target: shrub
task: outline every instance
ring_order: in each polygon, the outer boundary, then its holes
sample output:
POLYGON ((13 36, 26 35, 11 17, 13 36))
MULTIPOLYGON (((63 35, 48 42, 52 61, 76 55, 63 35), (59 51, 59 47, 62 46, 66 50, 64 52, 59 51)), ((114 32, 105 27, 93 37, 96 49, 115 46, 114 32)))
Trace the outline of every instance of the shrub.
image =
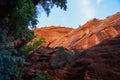
POLYGON ((21 50, 23 51, 21 52, 25 54, 23 55, 28 55, 28 52, 29 54, 32 50, 33 51, 42 45, 42 43, 45 43, 45 38, 41 38, 40 40, 36 41, 34 41, 34 43, 30 45, 27 45, 23 46, 21 50))

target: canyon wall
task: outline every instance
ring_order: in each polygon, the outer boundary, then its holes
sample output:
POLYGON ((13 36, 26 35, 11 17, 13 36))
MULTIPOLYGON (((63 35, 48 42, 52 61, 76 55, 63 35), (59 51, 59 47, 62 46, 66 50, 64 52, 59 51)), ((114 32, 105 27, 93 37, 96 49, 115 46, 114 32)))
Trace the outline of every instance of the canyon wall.
POLYGON ((56 47, 61 46, 71 50, 72 49, 76 48, 77 49, 82 50, 87 49, 98 44, 102 41, 106 39, 112 38, 118 36, 116 35, 120 35, 120 15, 119 13, 114 15, 113 15, 108 18, 104 19, 105 20, 100 20, 94 19, 81 26, 76 29, 61 27, 48 27, 42 28, 35 30, 34 31, 35 34, 39 36, 37 37, 38 41, 41 37, 44 37, 46 40, 46 44, 42 44, 45 46, 49 44, 49 47, 55 48, 56 47))

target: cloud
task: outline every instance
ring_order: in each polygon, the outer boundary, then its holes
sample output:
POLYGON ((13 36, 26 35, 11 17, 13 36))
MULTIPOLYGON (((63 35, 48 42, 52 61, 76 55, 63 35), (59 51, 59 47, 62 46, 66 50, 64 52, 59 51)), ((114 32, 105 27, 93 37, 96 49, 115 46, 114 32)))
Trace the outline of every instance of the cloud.
POLYGON ((95 17, 95 11, 90 1, 91 0, 79 0, 80 9, 81 9, 84 15, 87 19, 91 19, 95 17))
POLYGON ((97 4, 99 4, 104 0, 97 0, 97 4))

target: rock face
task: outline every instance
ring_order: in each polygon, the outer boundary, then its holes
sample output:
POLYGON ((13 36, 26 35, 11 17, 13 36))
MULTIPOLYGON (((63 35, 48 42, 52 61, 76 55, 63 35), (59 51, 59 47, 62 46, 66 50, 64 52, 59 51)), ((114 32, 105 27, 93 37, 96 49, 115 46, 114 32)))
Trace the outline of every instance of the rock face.
POLYGON ((67 28, 61 27, 53 27, 43 28, 33 31, 38 35, 37 39, 39 39, 42 37, 46 38, 47 43, 43 45, 48 45, 49 43, 49 46, 45 47, 41 47, 36 50, 29 55, 26 59, 27 65, 26 63, 24 67, 25 77, 23 77, 27 80, 32 80, 33 77, 35 77, 35 74, 41 72, 48 75, 49 77, 53 77, 57 80, 120 80, 120 14, 116 14, 104 20, 97 20, 95 19, 86 23, 86 24, 76 29, 67 28), (59 46, 64 46, 62 47, 57 47, 59 46), (70 51, 69 49, 74 49, 70 51))
POLYGON ((101 43, 95 46, 85 50, 81 52, 77 51, 71 52, 66 49, 62 47, 55 48, 43 47, 42 47, 38 49, 34 52, 28 56, 26 60, 29 64, 25 65, 24 69, 25 73, 25 79, 30 80, 33 78, 36 72, 41 72, 41 71, 48 75, 50 78, 51 76, 55 78, 55 80, 120 80, 120 36, 117 37, 113 38, 102 41, 101 43), (73 52, 75 54, 72 54, 73 52), (71 54, 69 54, 70 52, 71 54))
POLYGON ((102 41, 106 39, 114 37, 118 35, 120 35, 120 13, 116 14, 106 19, 102 20, 100 20, 94 19, 88 22, 84 25, 76 29, 67 28, 61 27, 63 28, 58 27, 60 28, 54 27, 42 28, 34 31, 36 35, 37 33, 38 35, 37 39, 40 39, 40 37, 45 37, 47 42, 46 44, 49 44, 49 47, 53 47, 54 48, 60 46, 62 46, 68 49, 72 49, 75 48, 81 50, 87 49, 98 44, 102 41))
MULTIPOLYGON (((42 72, 46 74, 50 77, 54 77, 55 79, 56 80, 120 80, 120 14, 116 14, 104 20, 97 20, 95 19, 86 23, 86 24, 78 28, 78 29, 63 28, 58 28, 54 27, 46 28, 39 29, 36 34, 42 34, 38 36, 40 37, 46 37, 46 38, 49 42, 48 41, 45 45, 50 45, 46 47, 41 47, 36 50, 29 55, 26 59, 27 65, 26 63, 24 67, 25 77, 26 80, 30 80, 34 77, 37 72, 42 72), (70 51, 69 49, 73 49, 71 48, 75 49, 70 51), (58 46, 64 46, 62 47, 56 47, 58 46), (63 30, 62 32, 60 31, 63 30), (50 31, 49 33, 47 32, 50 31), (55 31, 57 32, 52 32, 55 31), (51 42, 50 44, 48 43, 51 42)), ((39 39, 38 37, 36 38, 39 39)))
POLYGON ((76 64, 72 67, 68 68, 69 73, 68 78, 70 78, 66 80, 71 80, 76 79, 74 80, 79 80, 79 78, 83 78, 80 80, 119 80, 120 78, 120 70, 119 68, 120 64, 119 60, 120 62, 120 49, 119 51, 120 47, 120 37, 116 37, 118 38, 114 38, 106 40, 101 43, 100 44, 83 51, 79 57, 77 58, 76 58, 75 62, 76 64), (70 73, 70 71, 73 71, 73 73, 70 73))
POLYGON ((42 38, 45 38, 46 42, 44 45, 45 46, 49 45, 59 38, 67 34, 71 31, 75 29, 62 27, 48 26, 50 27, 46 27, 34 30, 35 35, 37 35, 37 38, 36 39, 38 40, 42 38))

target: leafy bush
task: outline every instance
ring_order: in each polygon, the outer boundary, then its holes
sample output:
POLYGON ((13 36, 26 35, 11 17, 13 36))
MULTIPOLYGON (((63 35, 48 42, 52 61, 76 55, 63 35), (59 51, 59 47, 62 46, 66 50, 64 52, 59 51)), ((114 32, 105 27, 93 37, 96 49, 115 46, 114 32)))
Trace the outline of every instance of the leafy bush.
POLYGON ((42 43, 45 43, 45 38, 41 38, 41 39, 37 41, 33 41, 35 42, 31 45, 26 45, 23 47, 21 48, 23 49, 21 49, 24 54, 24 55, 28 55, 29 52, 34 51, 34 50, 42 45, 42 43))
MULTIPOLYGON (((37 18, 36 12, 36 8, 33 2, 38 1, 44 9, 45 11, 50 12, 50 9, 52 9, 48 6, 46 6, 48 2, 50 2, 52 1, 53 3, 54 4, 62 8, 66 8, 66 0, 4 0, 0 0, 0 33, 0 80, 23 80, 19 78, 22 78, 22 66, 24 63, 24 57, 21 52, 23 52, 18 48, 14 48, 10 46, 6 45, 9 41, 13 41, 24 36, 27 40, 31 40, 33 38, 34 34, 29 30, 28 26, 30 26, 32 28, 36 28, 37 21, 36 16, 37 18), (3 45, 4 43, 4 47, 3 45)), ((26 53, 33 49, 34 49, 43 42, 42 40, 40 41, 35 42, 35 44, 30 47, 27 48, 26 53)), ((51 3, 49 3, 50 6, 51 3)))
POLYGON ((0 51, 0 80, 6 80, 19 79, 21 75, 20 66, 22 67, 24 62, 24 56, 18 56, 18 52, 13 48, 9 46, 7 46, 3 48, 1 46, 0 51), (19 67, 17 66, 20 65, 19 67))

